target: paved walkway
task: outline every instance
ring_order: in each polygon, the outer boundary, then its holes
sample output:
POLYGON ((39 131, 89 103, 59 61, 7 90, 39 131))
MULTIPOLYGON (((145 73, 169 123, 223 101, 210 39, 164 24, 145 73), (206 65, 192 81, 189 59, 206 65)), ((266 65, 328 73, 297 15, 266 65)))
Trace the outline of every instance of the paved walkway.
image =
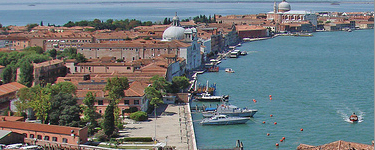
POLYGON ((127 122, 126 126, 124 130, 120 131, 120 136, 131 137, 155 137, 156 132, 156 140, 160 143, 165 144, 168 146, 175 146, 177 150, 189 150, 189 149, 193 150, 193 141, 191 140, 194 136, 192 131, 193 130, 191 120, 191 113, 189 112, 188 105, 175 105, 169 104, 171 105, 163 105, 166 107, 160 107, 157 112, 158 112, 157 118, 151 117, 150 116, 149 121, 137 122, 133 122, 135 121, 129 119, 125 119, 125 122, 127 122))

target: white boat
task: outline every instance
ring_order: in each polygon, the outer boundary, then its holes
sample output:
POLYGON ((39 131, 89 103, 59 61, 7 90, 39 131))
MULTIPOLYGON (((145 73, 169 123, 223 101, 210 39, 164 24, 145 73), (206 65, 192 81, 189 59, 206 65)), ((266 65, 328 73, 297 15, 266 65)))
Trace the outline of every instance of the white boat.
POLYGON ((230 73, 234 73, 234 70, 230 68, 226 68, 225 71, 226 72, 230 73))
POLYGON ((240 55, 247 55, 247 51, 241 51, 240 55))
POLYGON ((202 92, 201 96, 197 96, 193 99, 200 101, 219 101, 217 102, 223 101, 227 101, 229 97, 228 95, 214 96, 213 96, 207 92, 203 93, 202 92))
POLYGON ((230 53, 230 58, 237 58, 240 54, 240 50, 235 50, 231 52, 230 53))
POLYGON ((201 121, 200 124, 205 125, 221 125, 238 124, 243 124, 247 122, 251 118, 239 117, 230 117, 226 115, 216 115, 210 118, 206 118, 201 121))
POLYGON ((216 108, 216 111, 210 111, 204 112, 202 113, 203 117, 211 117, 218 114, 223 115, 231 116, 244 117, 253 117, 254 115, 257 111, 256 109, 240 108, 234 105, 232 105, 222 104, 216 108))

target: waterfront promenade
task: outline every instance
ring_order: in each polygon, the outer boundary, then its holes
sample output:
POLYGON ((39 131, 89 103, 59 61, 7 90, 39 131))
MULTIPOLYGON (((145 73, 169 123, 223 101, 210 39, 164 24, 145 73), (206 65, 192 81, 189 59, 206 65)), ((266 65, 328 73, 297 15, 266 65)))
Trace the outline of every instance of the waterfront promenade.
POLYGON ((196 150, 197 148, 196 146, 194 130, 191 117, 190 108, 189 104, 185 104, 175 105, 169 104, 171 105, 164 105, 158 108, 157 114, 157 120, 152 115, 149 119, 149 121, 135 122, 131 120, 126 119, 126 129, 120 132, 121 136, 134 137, 155 137, 155 128, 156 130, 156 139, 158 143, 157 145, 163 145, 175 147, 179 150, 196 150))

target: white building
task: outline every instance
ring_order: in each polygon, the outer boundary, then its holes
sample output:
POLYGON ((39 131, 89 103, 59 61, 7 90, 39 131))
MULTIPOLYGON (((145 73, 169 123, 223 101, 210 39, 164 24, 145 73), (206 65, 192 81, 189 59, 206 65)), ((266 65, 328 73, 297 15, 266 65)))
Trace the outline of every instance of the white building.
POLYGON ((172 20, 173 21, 172 26, 167 28, 163 33, 163 37, 162 41, 165 41, 178 40, 189 45, 180 49, 179 57, 186 59, 186 70, 188 71, 200 68, 202 63, 200 49, 200 45, 197 41, 197 29, 193 28, 184 29, 180 24, 179 18, 176 13, 172 20))
POLYGON ((291 10, 291 8, 290 4, 285 1, 287 0, 283 0, 277 7, 276 5, 276 1, 274 4, 274 10, 270 12, 267 13, 267 19, 269 20, 273 20, 277 23, 289 23, 293 22, 310 21, 315 27, 317 24, 317 16, 315 13, 307 11, 295 10, 291 10))

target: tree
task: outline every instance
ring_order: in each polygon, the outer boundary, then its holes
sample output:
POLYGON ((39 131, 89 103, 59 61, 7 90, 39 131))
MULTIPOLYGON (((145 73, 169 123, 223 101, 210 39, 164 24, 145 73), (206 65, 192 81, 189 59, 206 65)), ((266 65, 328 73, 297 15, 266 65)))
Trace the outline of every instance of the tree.
POLYGON ((49 110, 51 109, 51 105, 50 100, 51 93, 49 93, 39 85, 37 85, 35 86, 30 88, 29 95, 30 100, 29 102, 29 106, 34 109, 35 115, 36 117, 44 123, 47 119, 49 110))
POLYGON ((12 73, 14 72, 13 65, 9 65, 7 66, 6 66, 2 73, 2 77, 3 81, 4 84, 12 82, 16 79, 14 79, 15 75, 12 73))
POLYGON ((77 88, 73 83, 69 82, 60 82, 56 84, 55 84, 50 87, 51 89, 51 93, 54 95, 56 95, 61 92, 64 93, 73 94, 71 95, 76 95, 77 88))
POLYGON ((96 120, 98 117, 98 113, 96 112, 95 101, 95 97, 93 93, 92 92, 88 92, 86 95, 86 96, 83 101, 84 105, 85 104, 83 112, 84 116, 83 120, 85 121, 83 122, 88 122, 88 131, 89 135, 90 135, 94 134, 95 130, 95 129, 98 125, 97 121, 96 120))
POLYGON ((18 100, 16 101, 15 102, 15 106, 17 110, 16 115, 19 116, 24 116, 24 114, 26 114, 27 109, 30 108, 29 102, 30 100, 29 88, 24 88, 20 89, 17 93, 18 100))
POLYGON ((172 91, 176 93, 182 91, 190 86, 189 79, 183 76, 176 76, 174 77, 173 77, 172 81, 172 85, 171 87, 172 91))
POLYGON ((55 59, 57 55, 57 53, 56 49, 53 49, 48 51, 49 56, 55 59))
POLYGON ((166 91, 169 91, 169 86, 170 88, 171 83, 167 81, 166 80, 164 77, 161 77, 157 75, 155 76, 154 76, 149 80, 152 82, 152 86, 156 89, 162 92, 162 93, 166 91))
POLYGON ((78 105, 77 104, 77 99, 72 96, 72 95, 68 93, 61 92, 56 95, 53 96, 50 101, 51 105, 51 108, 49 112, 49 123, 56 125, 69 126, 78 127, 80 123, 80 109, 78 105))
POLYGON ((115 130, 115 124, 114 120, 115 122, 114 113, 114 106, 112 103, 108 105, 105 111, 104 117, 104 121, 102 125, 102 127, 104 131, 104 133, 109 137, 107 138, 111 138, 115 130))
POLYGON ((23 62, 21 66, 20 67, 20 78, 19 82, 24 85, 28 87, 31 87, 34 79, 33 74, 33 65, 28 62, 23 62))
POLYGON ((107 79, 107 83, 103 91, 108 91, 108 96, 111 97, 112 100, 118 99, 125 96, 124 90, 127 90, 129 87, 129 83, 127 78, 125 77, 112 77, 114 78, 109 78, 107 79))

